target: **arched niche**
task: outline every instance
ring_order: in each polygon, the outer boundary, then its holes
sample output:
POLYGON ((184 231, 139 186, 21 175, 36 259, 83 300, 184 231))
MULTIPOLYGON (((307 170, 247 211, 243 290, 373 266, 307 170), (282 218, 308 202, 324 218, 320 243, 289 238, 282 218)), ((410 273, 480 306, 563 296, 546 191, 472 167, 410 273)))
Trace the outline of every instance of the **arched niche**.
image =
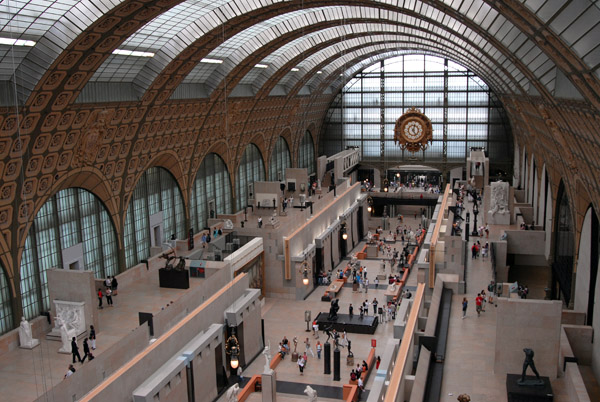
POLYGON ((574 301, 574 307, 575 311, 586 312, 586 325, 592 325, 594 313, 594 297, 597 285, 599 250, 599 224, 597 215, 591 205, 587 211, 584 218, 579 241, 578 252, 574 301))
POLYGON ((574 256, 574 246, 575 232, 570 201, 563 183, 561 180, 559 187, 557 198, 556 217, 555 215, 554 226, 555 239, 554 246, 554 260, 552 264, 552 294, 553 298, 563 298, 567 305, 571 300, 571 291, 574 256))
POLYGON ((315 149, 313 139, 310 131, 306 130, 302 140, 298 149, 298 162, 297 164, 298 168, 306 168, 309 176, 316 173, 316 164, 315 149))
POLYGON ((275 147, 273 148, 269 162, 269 181, 280 181, 284 180, 285 176, 285 170, 291 166, 291 156, 288 144, 284 137, 280 136, 277 140, 275 147))
POLYGON ((50 309, 46 276, 47 269, 61 267, 65 269, 93 270, 96 278, 103 278, 118 274, 118 246, 114 227, 108 211, 102 201, 92 193, 82 188, 67 188, 50 197, 37 213, 26 240, 21 260, 20 271, 20 291, 23 313, 26 319, 34 318, 42 312, 50 309))
POLYGON ((232 212, 232 203, 231 182, 229 173, 226 165, 223 159, 217 153, 209 153, 203 160, 198 170, 191 190, 190 207, 190 224, 196 233, 207 226, 207 220, 215 218, 220 214, 228 214, 232 212))
POLYGON ((174 236, 179 239, 186 238, 185 214, 182 193, 172 174, 162 167, 151 167, 140 176, 129 202, 126 213, 124 228, 124 240, 125 264, 127 269, 131 268, 150 256, 153 247, 157 250, 162 249, 162 245, 174 236))
POLYGON ((236 211, 239 211, 248 205, 248 201, 254 197, 254 181, 265 181, 265 171, 264 162, 259 148, 255 144, 251 143, 246 146, 237 170, 236 181, 236 211))
POLYGON ((0 335, 5 333, 13 329, 14 325, 11 297, 10 287, 6 273, 3 267, 0 265, 0 335))

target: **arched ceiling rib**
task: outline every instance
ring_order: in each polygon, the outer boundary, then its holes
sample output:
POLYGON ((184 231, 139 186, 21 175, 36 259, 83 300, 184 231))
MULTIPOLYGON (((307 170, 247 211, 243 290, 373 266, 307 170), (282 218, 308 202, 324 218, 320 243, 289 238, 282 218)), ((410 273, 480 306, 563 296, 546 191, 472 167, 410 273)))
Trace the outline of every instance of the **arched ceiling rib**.
MULTIPOLYGON (((410 30, 411 33, 405 33, 401 34, 395 33, 388 35, 387 39, 391 41, 397 41, 401 40, 405 41, 407 46, 417 50, 437 49, 435 53, 444 54, 456 60, 460 60, 466 66, 474 71, 479 70, 483 79, 489 79, 493 76, 497 77, 492 81, 503 83, 493 88, 497 91, 504 92, 519 92, 523 90, 518 88, 518 83, 511 81, 511 77, 506 74, 502 74, 501 67, 496 65, 496 69, 487 68, 488 65, 494 65, 494 60, 488 60, 486 56, 467 46, 460 50, 458 50, 442 37, 432 37, 432 35, 423 35, 417 30, 410 30), (477 60, 487 61, 487 63, 477 64, 472 61, 477 60)), ((297 64, 297 68, 302 72, 310 71, 310 66, 319 62, 312 59, 319 56, 309 53, 307 57, 297 64)), ((371 40, 379 40, 372 37, 377 33, 376 29, 383 26, 370 26, 365 24, 363 33, 360 40, 365 43, 371 40)), ((292 80, 296 77, 303 74, 294 74, 291 72, 279 83, 285 87, 289 87, 288 80, 292 80)), ((334 51, 343 53, 344 49, 338 43, 334 51)), ((356 30, 360 32, 360 28, 356 30)))
MULTIPOLYGON (((359 16, 387 19, 390 13, 400 11, 429 18, 459 33, 481 47, 504 66, 523 86, 527 87, 528 76, 536 77, 548 93, 555 94, 559 67, 563 73, 583 95, 598 105, 600 90, 599 81, 600 47, 596 38, 600 32, 600 13, 597 3, 589 0, 553 1, 527 0, 420 0, 400 2, 359 0, 355 1, 292 0, 288 1, 266 0, 229 1, 225 0, 146 0, 142 1, 126 0, 54 0, 6 0, 0 6, 4 18, 0 22, 0 35, 5 38, 26 39, 38 42, 31 48, 0 46, 0 81, 16 80, 20 99, 24 100, 32 91, 48 68, 64 50, 85 38, 91 40, 108 39, 104 33, 90 39, 84 32, 100 32, 105 27, 112 31, 134 32, 136 27, 144 26, 125 40, 117 36, 93 50, 105 61, 115 47, 154 52, 156 56, 142 62, 113 57, 99 74, 106 74, 112 70, 127 71, 114 78, 132 81, 138 88, 149 88, 149 83, 165 71, 166 66, 184 55, 182 61, 190 57, 185 50, 208 32, 215 36, 216 29, 240 16, 260 22, 288 12, 304 13, 312 7, 322 7, 324 19, 336 17, 334 10, 337 4, 347 11, 370 5, 368 14, 359 16), (524 71, 514 60, 521 61, 528 71, 524 71)), ((426 26, 431 32, 437 28, 426 26)))
MULTIPOLYGON (((410 47, 410 43, 404 42, 397 43, 385 41, 378 43, 370 43, 360 44, 356 46, 349 51, 340 52, 336 53, 332 52, 324 52, 320 56, 317 64, 313 65, 309 73, 298 77, 293 83, 290 93, 292 96, 298 93, 303 86, 308 86, 314 91, 322 90, 333 82, 334 89, 338 89, 342 85, 355 73, 360 70, 350 68, 350 72, 349 74, 342 73, 349 69, 349 66, 355 66, 361 58, 366 58, 378 53, 393 55, 397 55, 403 53, 414 53, 419 52, 424 53, 419 49, 410 47), (317 71, 323 71, 323 74, 316 74, 317 71), (345 75, 341 77, 340 74, 345 75)), ((439 56, 442 54, 432 51, 428 53, 439 56)), ((358 68, 366 67, 364 65, 358 68)))
MULTIPOLYGON (((469 64, 473 64, 475 60, 488 66, 491 75, 498 71, 503 74, 501 66, 475 46, 472 42, 468 42, 459 37, 456 33, 447 31, 442 27, 436 27, 441 33, 432 32, 420 27, 415 18, 395 13, 389 13, 390 21, 378 19, 370 20, 365 18, 351 19, 346 19, 342 10, 341 19, 318 23, 292 31, 285 31, 299 17, 288 20, 282 20, 278 25, 270 25, 264 30, 255 29, 255 37, 248 38, 248 33, 244 31, 224 43, 206 57, 215 60, 223 60, 223 64, 215 64, 199 63, 183 81, 183 84, 205 84, 212 90, 216 87, 216 83, 223 79, 230 71, 247 57, 254 50, 254 46, 240 46, 238 37, 243 36, 245 41, 254 41, 264 46, 272 46, 265 40, 286 34, 305 35, 280 47, 258 63, 270 67, 266 69, 256 68, 248 72, 240 84, 254 86, 255 91, 292 55, 307 52, 313 47, 331 38, 340 38, 358 32, 365 32, 380 31, 384 29, 383 24, 391 32, 398 32, 405 35, 415 32, 419 33, 424 40, 434 36, 436 41, 444 42, 447 49, 454 49, 458 47, 463 51, 471 54, 472 58, 469 64), (322 25, 335 27, 315 32, 322 25), (370 26, 366 28, 366 22, 370 22, 370 26), (256 39, 259 35, 262 39, 256 39)), ((310 13, 301 16, 303 20, 309 19, 310 13)), ((311 14, 320 14, 322 10, 311 12, 311 14)), ((506 82, 510 80, 504 72, 506 82)), ((300 65, 292 67, 300 68, 302 74, 302 69, 300 65)), ((339 8, 334 8, 330 11, 338 11, 339 8)))
MULTIPOLYGON (((205 83, 203 82, 216 83, 226 75, 221 70, 230 69, 241 61, 241 57, 233 57, 237 52, 257 49, 278 35, 299 27, 312 25, 324 20, 339 19, 366 19, 373 18, 383 20, 398 21, 417 28, 432 31, 445 37, 450 34, 457 47, 464 47, 465 41, 482 46, 515 75, 523 87, 529 87, 529 81, 523 71, 526 67, 514 68, 517 61, 500 41, 488 35, 472 23, 470 27, 450 16, 443 13, 432 13, 431 17, 419 14, 418 7, 389 10, 370 7, 351 6, 330 6, 313 9, 307 8, 280 15, 255 24, 251 27, 225 40, 227 30, 223 28, 222 43, 208 54, 206 58, 230 61, 221 65, 199 63, 183 82, 205 83), (215 78, 214 71, 218 74, 215 78), (464 39, 459 38, 463 35, 464 39)), ((166 63, 168 58, 158 57, 137 66, 142 68, 135 80, 135 85, 148 88, 149 82, 143 83, 141 77, 154 75, 150 71, 158 71, 157 63, 166 63)), ((192 45, 191 36, 185 36, 186 43, 177 35, 170 43, 172 49, 185 49, 185 45, 192 45)), ((222 21, 207 15, 196 21, 197 25, 210 26, 222 21)), ((110 61, 123 56, 113 56, 103 63, 100 73, 108 69, 113 75, 115 71, 124 71, 116 68, 110 68, 110 61)), ((149 29, 144 27, 133 36, 141 36, 149 29)), ((502 20, 502 25, 508 25, 507 20, 502 20)), ((98 71, 93 79, 98 79, 98 71)), ((216 85, 209 84, 212 90, 216 85)), ((147 25, 156 25, 154 21, 147 25)), ((103 79, 111 79, 105 75, 103 79)), ((329 4, 337 3, 333 1, 329 4)))
MULTIPOLYGON (((311 76, 307 82, 308 86, 314 88, 325 83, 332 88, 334 93, 338 90, 357 73, 363 69, 382 59, 396 56, 404 54, 416 54, 414 53, 427 54, 442 57, 448 57, 447 53, 441 52, 434 48, 424 50, 416 48, 411 48, 411 43, 405 43, 394 49, 388 49, 388 52, 383 52, 381 57, 378 56, 368 60, 358 62, 359 56, 354 52, 346 54, 338 54, 338 58, 332 57, 329 64, 319 63, 316 68, 322 70, 323 74, 311 76)), ((485 83, 497 87, 501 87, 502 83, 498 82, 492 77, 485 83)), ((454 55, 456 60, 463 64, 466 60, 459 55, 454 55)), ((473 72, 481 77, 483 76, 481 71, 474 69, 473 72)))

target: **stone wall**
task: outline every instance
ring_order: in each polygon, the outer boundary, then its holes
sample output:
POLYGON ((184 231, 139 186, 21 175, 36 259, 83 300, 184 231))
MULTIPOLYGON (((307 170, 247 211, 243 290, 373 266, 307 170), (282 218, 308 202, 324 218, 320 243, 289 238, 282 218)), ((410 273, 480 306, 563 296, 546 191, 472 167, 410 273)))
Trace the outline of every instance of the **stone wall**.
POLYGON ((560 333, 562 302, 557 300, 551 301, 524 299, 514 299, 498 298, 496 330, 494 373, 499 374, 520 374, 525 356, 523 348, 531 348, 535 354, 535 364, 540 375, 549 377, 553 379, 557 378, 560 337, 560 333))

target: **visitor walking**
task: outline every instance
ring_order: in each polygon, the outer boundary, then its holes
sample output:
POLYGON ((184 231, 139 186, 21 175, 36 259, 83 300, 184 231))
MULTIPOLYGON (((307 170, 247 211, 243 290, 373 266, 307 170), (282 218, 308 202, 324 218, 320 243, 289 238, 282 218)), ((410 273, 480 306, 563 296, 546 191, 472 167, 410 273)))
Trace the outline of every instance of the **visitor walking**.
POLYGON ((103 309, 102 303, 103 295, 102 291, 99 287, 98 289, 98 297, 99 303, 98 307, 99 309, 103 309))
POLYGON ((482 300, 483 300, 480 293, 479 292, 475 300, 476 304, 476 309, 478 317, 480 316, 480 312, 482 311, 482 300))
POLYGON ((317 353, 318 360, 319 359, 321 359, 321 356, 322 346, 320 342, 321 341, 317 341, 316 347, 317 353))
POLYGON ((464 297, 462 303, 462 313, 463 311, 462 318, 464 319, 466 316, 466 314, 468 306, 468 301, 466 297, 464 297))
POLYGON ((93 325, 90 325, 89 338, 91 344, 92 350, 95 350, 96 348, 96 334, 95 329, 93 325))
POLYGON ((305 362, 303 356, 300 356, 298 359, 298 364, 299 370, 301 375, 303 375, 304 365, 305 367, 305 362))
POLYGON ((72 337, 71 346, 72 351, 71 351, 73 359, 73 365, 76 361, 76 357, 80 363, 83 363, 83 361, 79 353, 79 348, 77 344, 76 339, 75 337, 72 337))

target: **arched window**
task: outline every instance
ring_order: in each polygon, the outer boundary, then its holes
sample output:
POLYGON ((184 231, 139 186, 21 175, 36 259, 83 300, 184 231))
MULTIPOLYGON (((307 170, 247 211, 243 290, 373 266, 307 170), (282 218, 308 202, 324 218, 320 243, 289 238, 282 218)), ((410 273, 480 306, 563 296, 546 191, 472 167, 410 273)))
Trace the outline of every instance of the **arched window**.
POLYGON ((269 166, 269 179, 272 181, 282 181, 285 176, 285 169, 291 166, 291 158, 289 148, 287 142, 284 138, 280 136, 271 155, 269 166))
POLYGON ((58 192, 45 203, 37 214, 26 241, 21 263, 21 293, 24 317, 30 319, 49 309, 46 270, 59 267, 67 269, 84 269, 94 271, 96 279, 118 274, 117 242, 115 232, 107 210, 99 199, 91 193, 81 188, 70 188, 58 192))
POLYGON ((254 196, 253 185, 255 181, 265 181, 265 172, 264 163, 260 152, 257 146, 249 143, 245 150, 239 165, 236 180, 236 191, 237 195, 236 200, 236 210, 239 211, 243 209, 247 204, 248 199, 250 199, 254 196))
POLYGON ((231 184, 229 174, 226 165, 220 156, 214 153, 210 153, 205 157, 196 174, 195 180, 191 190, 190 211, 191 224, 196 233, 207 226, 207 219, 211 218, 211 210, 213 214, 212 218, 216 218, 216 214, 230 214, 232 209, 231 192, 231 184))
POLYGON ((559 188, 557 200, 557 215, 555 225, 555 234, 556 238, 555 245, 554 261, 552 265, 553 271, 553 281, 555 285, 553 288, 553 297, 558 298, 560 292, 568 305, 571 297, 571 287, 574 257, 574 228, 570 208, 569 200, 564 185, 561 180, 559 188))
POLYGON ((0 334, 3 334, 13 329, 13 321, 12 306, 11 302, 9 285, 3 268, 0 266, 0 334))
POLYGON ((333 155, 353 145, 361 148, 361 160, 366 163, 414 164, 415 158, 425 163, 452 163, 456 166, 464 166, 471 147, 484 147, 490 159, 490 176, 497 170, 510 171, 513 163, 512 137, 509 119, 498 97, 481 78, 467 68, 447 59, 431 55, 407 54, 380 61, 355 74, 335 97, 325 117, 319 138, 319 154, 333 155), (411 107, 419 108, 432 122, 433 134, 432 142, 425 151, 414 153, 402 149, 394 140, 394 129, 397 119, 411 107))
POLYGON ((315 163, 315 151, 313 142, 312 137, 309 131, 307 130, 303 138, 298 151, 298 168, 306 168, 309 176, 316 172, 315 163))
POLYGON ((163 168, 153 167, 143 173, 135 188, 128 207, 124 227, 124 243, 126 267, 131 268, 150 256, 150 246, 159 247, 173 235, 180 239, 186 238, 185 227, 185 216, 183 206, 183 201, 179 187, 171 174, 163 168))

